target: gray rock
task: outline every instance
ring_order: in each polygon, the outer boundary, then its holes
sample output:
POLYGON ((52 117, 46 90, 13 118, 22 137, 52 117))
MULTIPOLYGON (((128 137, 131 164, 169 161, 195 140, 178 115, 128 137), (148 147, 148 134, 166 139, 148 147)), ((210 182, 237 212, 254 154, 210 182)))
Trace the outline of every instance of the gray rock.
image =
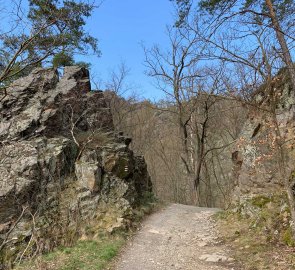
POLYGON ((78 67, 66 67, 62 79, 54 69, 36 69, 28 76, 15 81, 8 89, 8 95, 1 100, 0 108, 0 245, 6 238, 7 242, 0 256, 0 268, 10 264, 19 252, 23 252, 33 233, 38 245, 31 246, 26 250, 26 256, 35 253, 38 246, 38 252, 47 251, 60 244, 65 245, 71 243, 87 232, 87 228, 92 227, 96 230, 104 229, 109 232, 129 225, 134 212, 133 208, 143 192, 151 190, 151 183, 144 160, 136 157, 128 147, 130 140, 114 134, 112 116, 101 91, 91 92, 89 74, 86 69, 78 67), (7 235, 10 228, 14 229, 7 235))
POLYGON ((43 135, 53 137, 62 135, 70 138, 70 126, 78 120, 76 128, 83 131, 98 128, 113 129, 112 118, 101 91, 90 92, 90 85, 89 74, 86 69, 77 67, 65 67, 64 75, 60 80, 56 71, 52 69, 43 69, 37 68, 28 76, 15 81, 7 90, 8 94, 2 101, 0 107, 1 114, 0 127, 0 138, 7 140, 26 138, 38 135, 43 135))
POLYGON ((277 140, 286 149, 285 154, 284 169, 289 176, 294 170, 294 162, 295 152, 293 147, 295 130, 294 127, 295 111, 294 106, 295 102, 294 91, 291 91, 291 86, 286 73, 282 72, 273 79, 272 88, 273 93, 276 97, 276 107, 274 115, 271 113, 273 105, 271 99, 272 95, 268 95, 264 92, 259 93, 256 97, 258 108, 254 106, 250 108, 248 116, 240 135, 240 138, 232 156, 234 164, 234 177, 237 185, 234 193, 237 201, 243 202, 257 195, 268 196, 272 194, 280 193, 284 184, 280 172, 280 167, 282 166, 280 150, 276 142, 277 140), (278 127, 281 138, 278 138, 277 126, 278 127))
POLYGON ((231 262, 235 259, 227 257, 223 255, 217 254, 213 253, 215 254, 204 254, 199 257, 199 259, 207 262, 217 263, 220 262, 231 262))
POLYGON ((75 173, 77 177, 78 181, 81 186, 86 188, 92 192, 98 192, 100 188, 102 181, 102 168, 96 163, 89 163, 78 161, 75 165, 75 173))

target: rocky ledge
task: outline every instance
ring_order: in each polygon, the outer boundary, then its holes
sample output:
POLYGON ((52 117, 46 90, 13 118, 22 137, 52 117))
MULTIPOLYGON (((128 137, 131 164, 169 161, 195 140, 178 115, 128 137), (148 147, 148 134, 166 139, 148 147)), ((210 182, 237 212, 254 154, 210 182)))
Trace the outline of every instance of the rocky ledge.
POLYGON ((59 78, 57 70, 36 68, 29 76, 16 80, 0 97, 0 226, 0 269, 7 268, 16 263, 35 254, 50 250, 59 245, 69 245, 90 231, 94 234, 101 230, 112 231, 129 225, 133 215, 133 210, 142 194, 151 191, 151 183, 143 157, 136 156, 128 147, 130 140, 114 133, 112 117, 102 91, 91 91, 89 76, 87 69, 73 66, 65 68, 63 77, 59 78))

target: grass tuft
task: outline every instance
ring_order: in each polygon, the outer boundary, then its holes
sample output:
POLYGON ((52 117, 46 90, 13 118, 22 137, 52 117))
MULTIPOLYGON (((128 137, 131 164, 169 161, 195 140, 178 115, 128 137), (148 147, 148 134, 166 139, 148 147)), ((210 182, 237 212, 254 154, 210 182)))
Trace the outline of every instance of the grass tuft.
POLYGON ((118 253, 120 249, 125 242, 125 237, 121 235, 114 236, 108 236, 103 239, 95 240, 86 240, 80 241, 72 247, 62 247, 52 252, 43 255, 31 262, 26 263, 16 268, 18 270, 29 270, 33 269, 52 270, 100 270, 104 269, 108 264, 118 253))
POLYGON ((243 265, 242 269, 249 270, 258 270, 263 269, 278 270, 276 269, 285 270, 295 269, 295 250, 290 227, 291 221, 289 210, 286 201, 285 195, 261 196, 255 197, 236 207, 234 211, 227 211, 218 213, 215 217, 223 241, 231 247, 235 255, 235 259, 243 265))

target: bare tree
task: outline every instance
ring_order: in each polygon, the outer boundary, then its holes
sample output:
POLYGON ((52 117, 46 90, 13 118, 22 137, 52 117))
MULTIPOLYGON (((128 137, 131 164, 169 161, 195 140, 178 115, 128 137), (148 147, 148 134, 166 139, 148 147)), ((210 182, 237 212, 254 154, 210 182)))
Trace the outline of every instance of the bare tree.
MULTIPOLYGON (((191 23, 189 18, 191 14, 194 20, 201 21, 202 27, 205 31, 207 37, 211 37, 220 32, 228 32, 228 30, 234 28, 240 33, 231 40, 234 41, 244 39, 251 42, 251 38, 247 33, 247 28, 255 31, 261 27, 267 28, 274 47, 279 43, 279 49, 276 49, 277 55, 281 57, 284 63, 287 67, 290 75, 293 88, 293 92, 295 88, 295 75, 291 51, 292 45, 288 44, 287 39, 290 43, 294 42, 293 33, 294 29, 294 1, 286 0, 282 0, 278 1, 274 0, 244 0, 230 1, 218 0, 214 1, 208 0, 199 0, 197 6, 196 10, 193 4, 194 0, 175 0, 178 6, 179 20, 176 25, 188 27, 191 23)), ((239 43, 239 46, 252 50, 249 43, 239 43)), ((242 56, 237 53, 236 56, 242 56)))
MULTIPOLYGON (((258 11, 252 1, 249 1, 249 5, 237 11, 233 8, 241 1, 234 1, 231 3, 224 3, 224 9, 221 9, 214 23, 208 26, 209 30, 205 31, 200 25, 200 21, 195 18, 185 26, 195 33, 209 45, 206 55, 212 60, 218 60, 227 63, 227 72, 232 72, 234 79, 227 79, 225 86, 231 90, 237 89, 236 93, 242 93, 245 87, 252 90, 248 104, 255 107, 263 113, 271 117, 273 125, 271 129, 275 138, 276 149, 279 153, 276 158, 280 165, 280 175, 281 181, 288 196, 288 200, 290 205, 293 224, 295 220, 295 198, 287 167, 286 157, 288 156, 288 151, 284 137, 281 133, 278 121, 278 114, 277 105, 280 101, 276 98, 275 85, 276 75, 285 65, 289 74, 291 86, 294 92, 295 86, 295 75, 290 48, 295 40, 288 34, 292 32, 292 25, 285 31, 281 28, 282 19, 280 20, 276 12, 279 8, 278 2, 275 9, 274 1, 270 0, 266 0, 261 4, 265 4, 265 12, 258 11), (259 96, 265 96, 258 102, 259 96), (280 44, 276 49, 276 43, 280 44)), ((288 6, 280 15, 287 14, 288 6)), ((292 230, 295 238, 295 226, 293 225, 292 230)))
POLYGON ((158 88, 164 92, 170 105, 165 108, 158 108, 159 111, 165 111, 171 114, 176 121, 178 138, 174 141, 174 147, 178 154, 173 157, 181 161, 182 166, 178 169, 182 172, 182 178, 187 178, 191 186, 190 190, 195 190, 194 195, 191 195, 190 202, 197 203, 197 193, 201 184, 207 186, 209 191, 211 187, 210 178, 206 176, 207 172, 207 158, 211 151, 226 148, 230 143, 210 143, 210 137, 213 136, 211 125, 213 118, 217 116, 215 111, 216 103, 223 99, 217 95, 221 89, 220 82, 223 76, 223 66, 215 67, 208 67, 203 63, 205 48, 205 44, 197 33, 188 31, 184 29, 176 29, 168 28, 168 33, 171 49, 164 53, 157 45, 149 49, 145 49, 145 64, 148 69, 148 74, 156 79, 158 88))

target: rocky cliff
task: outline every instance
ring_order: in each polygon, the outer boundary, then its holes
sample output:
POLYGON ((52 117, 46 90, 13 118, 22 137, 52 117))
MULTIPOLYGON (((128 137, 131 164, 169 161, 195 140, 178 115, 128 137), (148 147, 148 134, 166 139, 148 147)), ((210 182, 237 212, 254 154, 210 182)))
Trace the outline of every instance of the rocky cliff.
POLYGON ((141 195, 147 191, 151 191, 151 183, 143 157, 135 156, 128 146, 130 139, 113 133, 112 116, 101 91, 91 91, 88 70, 74 66, 65 68, 63 77, 59 78, 57 71, 52 69, 35 69, 29 76, 16 80, 6 91, 2 91, 0 99, 0 204, 0 269, 9 266, 35 254, 49 250, 60 244, 70 244, 83 234, 96 233, 101 229, 109 231, 128 226, 133 217, 133 209, 141 195))
POLYGON ((248 118, 245 123, 235 150, 232 155, 235 166, 234 171, 237 186, 235 194, 239 199, 252 197, 258 195, 264 195, 268 196, 280 193, 286 189, 286 185, 291 184, 294 175, 295 141, 295 103, 294 92, 291 87, 288 77, 283 70, 278 75, 274 77, 269 85, 263 85, 255 96, 255 102, 250 106, 248 118))

